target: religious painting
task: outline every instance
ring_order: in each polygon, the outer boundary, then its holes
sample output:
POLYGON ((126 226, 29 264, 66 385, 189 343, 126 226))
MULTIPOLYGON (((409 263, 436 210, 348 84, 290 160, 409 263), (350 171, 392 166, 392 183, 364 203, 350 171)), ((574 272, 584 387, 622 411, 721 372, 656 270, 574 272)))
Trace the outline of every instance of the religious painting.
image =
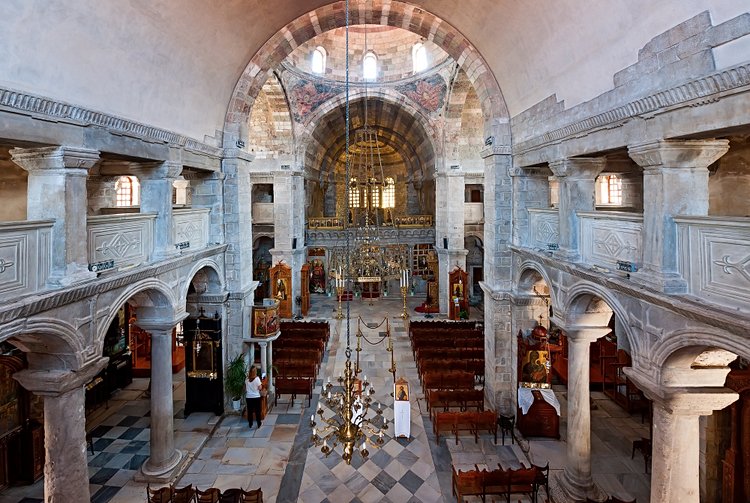
POLYGON ((396 383, 396 394, 395 399, 399 401, 409 401, 409 387, 408 383, 396 383))
POLYGON ((527 352, 522 362, 521 382, 538 383, 548 383, 548 372, 546 363, 547 363, 549 356, 548 351, 544 350, 532 349, 527 352))
POLYGON ((325 293, 326 283, 325 267, 322 260, 318 259, 310 261, 310 293, 325 293))
POLYGON ((436 112, 442 109, 447 91, 447 86, 443 78, 439 75, 433 75, 426 78, 417 80, 396 86, 396 90, 417 104, 430 113, 436 112))

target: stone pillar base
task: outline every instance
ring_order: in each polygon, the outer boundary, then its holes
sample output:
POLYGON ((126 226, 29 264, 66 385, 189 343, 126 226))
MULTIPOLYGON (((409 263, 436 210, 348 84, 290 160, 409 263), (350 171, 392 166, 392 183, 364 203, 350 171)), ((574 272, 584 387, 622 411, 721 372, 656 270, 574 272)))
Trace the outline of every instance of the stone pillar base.
POLYGON ((588 499, 596 501, 605 501, 607 496, 591 479, 587 480, 578 480, 566 470, 556 477, 554 477, 554 483, 550 484, 550 490, 553 500, 559 502, 584 502, 588 499))
POLYGON ((182 476, 192 461, 193 457, 193 453, 186 453, 185 451, 175 450, 175 454, 169 462, 160 467, 150 467, 150 458, 146 460, 139 470, 135 473, 134 480, 137 482, 145 482, 165 484, 173 483, 182 476))

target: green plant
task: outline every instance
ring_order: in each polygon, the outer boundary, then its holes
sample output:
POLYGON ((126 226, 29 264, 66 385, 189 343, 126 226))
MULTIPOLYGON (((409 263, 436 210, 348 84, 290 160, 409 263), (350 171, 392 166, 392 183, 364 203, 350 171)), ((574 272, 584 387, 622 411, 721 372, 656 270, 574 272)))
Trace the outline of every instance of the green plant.
POLYGON ((248 370, 245 362, 244 355, 240 353, 230 360, 227 366, 225 378, 225 388, 227 392, 234 401, 241 399, 248 370))

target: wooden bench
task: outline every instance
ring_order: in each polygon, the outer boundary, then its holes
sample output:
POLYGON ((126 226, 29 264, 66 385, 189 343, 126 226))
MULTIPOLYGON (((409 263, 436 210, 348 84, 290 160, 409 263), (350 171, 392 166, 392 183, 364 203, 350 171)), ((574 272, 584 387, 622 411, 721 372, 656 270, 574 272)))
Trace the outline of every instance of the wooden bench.
POLYGON ((459 503, 463 502, 465 496, 476 496, 483 497, 484 493, 484 489, 483 485, 484 481, 483 475, 478 471, 471 470, 463 472, 459 470, 457 471, 454 466, 452 469, 452 492, 459 503))
POLYGON ((307 395, 308 399, 308 408, 310 405, 313 389, 313 379, 304 377, 300 378, 280 378, 275 379, 275 399, 274 404, 277 405, 279 396, 283 394, 291 394, 292 403, 298 394, 301 395, 307 395))
POLYGON ((539 490, 543 486, 549 496, 548 485, 549 464, 544 467, 533 465, 529 468, 511 469, 506 470, 501 467, 493 471, 475 469, 463 472, 452 467, 452 486, 453 494, 457 497, 457 501, 462 502, 465 496, 480 496, 482 501, 486 501, 488 496, 500 496, 505 498, 506 502, 510 503, 512 495, 528 495, 533 503, 537 502, 539 490))

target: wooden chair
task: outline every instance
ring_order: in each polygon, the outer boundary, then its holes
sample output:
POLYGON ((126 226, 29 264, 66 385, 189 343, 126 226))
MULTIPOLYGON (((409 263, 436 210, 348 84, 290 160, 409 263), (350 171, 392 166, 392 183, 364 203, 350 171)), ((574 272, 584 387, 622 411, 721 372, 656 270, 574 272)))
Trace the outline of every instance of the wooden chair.
POLYGON ((453 495, 455 495, 458 503, 463 503, 464 497, 469 496, 482 496, 484 493, 484 479, 482 474, 477 471, 467 471, 463 472, 459 470, 457 472, 454 466, 452 472, 452 489, 453 495))
POLYGON ((195 491, 195 499, 196 503, 217 503, 220 501, 221 493, 220 489, 213 487, 203 491, 196 488, 195 491))
POLYGON ((257 488, 259 489, 245 491, 243 490, 241 494, 241 500, 240 498, 241 503, 263 503, 263 497, 262 488, 257 488))
POLYGON ((172 486, 167 486, 156 489, 151 489, 149 484, 147 487, 147 503, 171 503, 172 499, 173 490, 172 486))
POLYGON ((191 484, 181 488, 174 488, 172 495, 172 503, 193 503, 195 498, 195 491, 191 484))
POLYGON ((219 500, 220 503, 241 503, 241 499, 243 490, 240 488, 231 488, 226 490, 222 491, 221 496, 219 500))
POLYGON ((510 436, 512 445, 515 440, 514 428, 515 430, 515 416, 513 415, 507 416, 503 415, 499 415, 497 420, 499 428, 500 428, 502 437, 502 444, 504 445, 506 432, 510 436))

